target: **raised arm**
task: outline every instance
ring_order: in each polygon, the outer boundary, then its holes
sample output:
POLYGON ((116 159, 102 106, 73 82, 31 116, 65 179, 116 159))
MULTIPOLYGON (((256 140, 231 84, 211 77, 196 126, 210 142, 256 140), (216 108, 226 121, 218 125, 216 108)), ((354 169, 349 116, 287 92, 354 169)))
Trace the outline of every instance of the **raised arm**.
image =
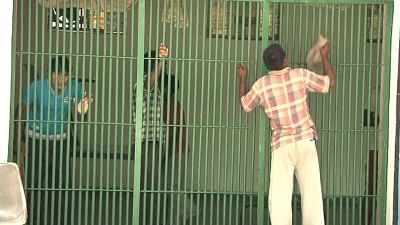
MULTIPOLYGON (((162 73, 162 70, 165 64, 165 61, 161 59, 160 59, 158 63, 158 66, 155 70, 151 71, 150 80, 150 86, 152 89, 155 85, 156 81, 162 73)), ((159 57, 162 58, 166 58, 169 56, 169 52, 168 47, 166 47, 162 42, 159 47, 159 57)))
POLYGON ((336 82, 336 75, 332 65, 331 64, 329 60, 329 56, 330 44, 328 41, 325 45, 320 48, 320 52, 322 57, 322 60, 324 67, 325 72, 328 76, 330 80, 329 86, 332 87, 334 87, 336 82))
POLYGON ((78 118, 79 121, 84 120, 86 120, 86 116, 89 108, 89 103, 93 101, 93 99, 89 99, 86 92, 84 94, 84 98, 79 102, 77 106, 78 118))
POLYGON ((239 92, 240 98, 245 95, 246 95, 247 91, 246 92, 247 75, 247 69, 245 65, 244 64, 240 64, 238 68, 239 82, 239 92))

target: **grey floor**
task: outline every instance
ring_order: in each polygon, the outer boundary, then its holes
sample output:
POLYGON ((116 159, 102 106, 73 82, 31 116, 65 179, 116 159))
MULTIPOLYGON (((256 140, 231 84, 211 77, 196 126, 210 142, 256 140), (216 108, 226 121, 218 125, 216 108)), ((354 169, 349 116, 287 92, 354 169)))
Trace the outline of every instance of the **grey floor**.
MULTIPOLYGON (((165 204, 155 206, 151 217, 159 222, 154 221, 150 224, 215 225, 248 225, 257 224, 257 195, 213 194, 193 193, 191 194, 173 194, 175 201, 159 201, 165 204), (178 209, 178 213, 174 213, 168 210, 172 208, 178 209), (176 206, 179 197, 179 207, 176 206)), ((63 204, 66 209, 63 213, 68 218, 69 224, 78 225, 90 225, 95 224, 114 225, 129 225, 133 224, 134 201, 132 192, 116 191, 76 191, 68 193, 67 201, 59 204, 63 204)), ((326 225, 372 225, 375 223, 367 222, 367 216, 375 217, 372 212, 366 214, 365 200, 361 201, 360 198, 352 197, 354 198, 340 198, 325 200, 325 215, 326 225)), ((300 199, 295 196, 293 203, 293 225, 301 225, 301 214, 300 199)), ((46 206, 42 202, 39 206, 37 202, 33 207, 42 209, 38 213, 46 211, 50 214, 56 215, 57 208, 57 204, 52 207, 46 206)), ((58 216, 52 217, 50 216, 47 223, 28 220, 28 224, 49 224, 47 225, 66 224, 59 221, 58 216)), ((264 224, 269 225, 267 205, 264 208, 264 224)), ((157 196, 161 199, 167 199, 171 197, 170 193, 165 194, 159 193, 153 196, 157 196)), ((32 211, 32 205, 28 205, 29 211, 32 211)), ((267 198, 264 203, 267 204, 267 198)))

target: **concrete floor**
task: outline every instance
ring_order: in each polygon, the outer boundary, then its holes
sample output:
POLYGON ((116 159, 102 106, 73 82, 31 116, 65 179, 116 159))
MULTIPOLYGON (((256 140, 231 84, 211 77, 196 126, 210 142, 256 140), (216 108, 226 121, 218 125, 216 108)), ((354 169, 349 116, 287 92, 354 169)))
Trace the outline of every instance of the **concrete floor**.
MULTIPOLYGON (((253 225, 257 224, 257 195, 212 194, 196 193, 194 194, 180 194, 179 214, 171 216, 170 208, 175 208, 176 201, 174 203, 168 202, 154 208, 153 218, 158 218, 159 224, 208 225, 253 225)), ((67 210, 63 214, 69 218, 69 223, 75 225, 90 225, 95 224, 114 225, 129 225, 133 224, 133 219, 134 201, 132 192, 120 191, 122 192, 112 191, 95 192, 91 191, 76 191, 68 193, 68 200, 63 202, 67 210)), ((366 215, 374 215, 365 213, 365 208, 359 198, 354 197, 352 198, 340 198, 325 200, 325 211, 326 225, 373 225, 374 223, 365 222, 366 215)), ((300 199, 295 196, 293 203, 293 225, 301 225, 301 216, 300 199)), ((264 208, 264 224, 269 225, 267 205, 264 208)), ((153 195, 165 199, 172 194, 157 193, 153 195)), ((47 207, 47 211, 54 215, 57 208, 56 204, 54 207, 47 207)), ((49 225, 63 224, 65 223, 57 222, 57 218, 51 218, 52 222, 46 223, 49 225)), ((41 213, 46 210, 42 202, 41 205, 35 205, 34 208, 40 208, 41 213)), ((28 224, 39 224, 32 221, 28 218, 28 224)), ((179 194, 173 194, 176 200, 179 194)), ((31 205, 28 205, 28 209, 32 210, 31 205)), ((267 198, 264 203, 267 204, 267 198)), ((156 224, 155 220, 152 224, 156 224)))

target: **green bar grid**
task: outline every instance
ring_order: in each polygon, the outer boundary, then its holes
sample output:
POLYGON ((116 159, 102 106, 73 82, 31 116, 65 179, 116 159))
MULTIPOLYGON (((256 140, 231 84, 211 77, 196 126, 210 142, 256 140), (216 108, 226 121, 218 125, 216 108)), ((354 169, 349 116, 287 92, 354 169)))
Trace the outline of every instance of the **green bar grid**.
MULTIPOLYGON (((179 91, 186 94, 178 98, 181 102, 187 117, 188 139, 193 141, 187 144, 192 150, 193 155, 205 163, 198 164, 193 157, 190 161, 186 158, 182 161, 175 161, 174 153, 166 158, 172 161, 172 167, 167 168, 163 173, 167 174, 177 168, 185 167, 185 173, 178 173, 167 179, 175 179, 182 176, 193 181, 178 185, 178 190, 142 190, 151 195, 188 192, 193 198, 183 204, 188 207, 196 210, 201 217, 192 218, 186 223, 193 224, 205 224, 208 219, 221 221, 225 224, 245 224, 244 218, 239 218, 237 213, 254 203, 252 195, 257 191, 258 205, 258 224, 264 224, 264 217, 268 218, 264 201, 267 191, 268 173, 268 140, 264 138, 269 135, 267 122, 262 112, 255 113, 258 118, 243 116, 240 108, 236 108, 230 112, 219 111, 217 102, 225 101, 229 108, 237 104, 235 92, 223 97, 223 90, 235 89, 237 82, 228 78, 236 76, 236 62, 247 61, 251 64, 260 56, 258 48, 259 41, 249 41, 250 34, 245 38, 229 38, 193 35, 203 30, 205 34, 206 28, 198 25, 195 20, 203 20, 203 24, 210 18, 208 12, 214 6, 194 9, 191 7, 202 4, 191 0, 189 4, 190 14, 194 13, 197 17, 191 16, 189 28, 178 31, 172 24, 166 25, 159 25, 156 21, 161 20, 161 12, 149 22, 144 17, 149 11, 148 2, 142 1, 132 5, 131 11, 138 11, 138 29, 144 31, 148 25, 158 32, 149 34, 149 50, 159 43, 161 38, 170 48, 170 66, 167 71, 171 73, 181 74, 188 70, 195 71, 196 77, 192 74, 179 76, 182 85, 179 91), (230 136, 237 140, 238 146, 258 147, 259 160, 255 160, 255 154, 249 155, 251 151, 240 148, 231 155, 229 163, 222 160, 222 154, 226 157, 230 152, 226 147, 230 146, 230 136), (208 214, 207 210, 210 205, 211 211, 230 210, 229 216, 214 213, 208 214), (254 166, 258 166, 258 184, 253 183, 256 179, 254 166), (240 176, 236 181, 227 179, 236 175, 240 176), (233 193, 243 193, 247 194, 236 198, 233 193), (260 122, 257 128, 250 124, 260 122), (230 57, 231 53, 237 56, 234 60, 230 57), (234 122, 238 116, 239 126, 234 122), (214 79, 213 74, 222 75, 214 79), (214 96, 206 94, 214 91, 214 96), (184 48, 189 45, 189 52, 184 48), (204 46, 215 46, 208 49, 204 46), (250 176, 249 180, 242 175, 250 176), (226 46, 234 46, 234 50, 226 46), (233 191, 226 193, 225 189, 233 191), (202 148, 202 152, 195 151, 202 148), (188 164, 192 164, 191 171, 188 164), (209 146, 211 142, 215 147, 209 146), (195 117, 200 115, 200 120, 195 117), (255 49, 249 50, 256 45, 255 49), (198 165, 196 170, 194 164, 198 165), (195 143, 200 143, 197 147, 195 143)), ((129 128, 134 122, 120 117, 131 104, 117 102, 118 98, 129 98, 131 92, 125 87, 125 82, 130 82, 131 88, 135 79, 131 74, 139 74, 141 62, 136 69, 137 73, 133 73, 135 61, 140 62, 148 42, 143 35, 137 34, 137 44, 138 48, 134 49, 133 39, 130 45, 131 49, 126 50, 129 39, 126 35, 119 35, 103 34, 98 31, 88 33, 72 32, 71 27, 69 32, 56 31, 50 32, 49 47, 48 54, 44 49, 44 39, 40 40, 37 32, 21 38, 21 49, 17 50, 17 41, 13 51, 27 56, 29 62, 33 61, 35 65, 42 64, 42 70, 46 69, 46 55, 60 55, 70 56, 72 66, 76 71, 83 70, 90 70, 89 75, 83 74, 83 81, 86 77, 90 81, 93 73, 110 82, 102 85, 87 83, 90 95, 93 91, 100 106, 95 105, 89 109, 95 112, 89 115, 88 122, 82 121, 75 121, 68 123, 68 127, 73 126, 75 132, 79 131, 79 135, 71 136, 72 146, 63 147, 60 151, 73 150, 71 162, 71 171, 67 176, 72 178, 72 182, 65 187, 53 189, 47 186, 43 189, 34 187, 28 191, 39 190, 40 194, 51 201, 50 205, 38 199, 38 205, 52 210, 60 208, 62 204, 68 208, 75 206, 83 214, 78 214, 74 211, 64 215, 71 215, 72 220, 77 220, 79 224, 90 224, 90 222, 104 222, 108 221, 112 224, 117 224, 127 220, 130 206, 129 193, 137 197, 141 191, 138 175, 138 163, 127 162, 129 168, 136 167, 133 175, 128 168, 127 176, 117 181, 117 170, 124 170, 124 165, 111 164, 111 159, 122 158, 124 154, 123 146, 125 142, 132 143, 131 134, 127 138, 123 132, 132 132, 129 128), (83 148, 77 146, 78 139, 82 140, 87 135, 82 133, 86 133, 94 138, 83 143, 87 149, 91 149, 91 143, 99 143, 99 149, 95 148, 93 152, 99 151, 100 159, 90 159, 81 151, 75 155, 77 150, 83 148), (113 209, 108 212, 88 208, 95 205, 95 192, 100 193, 100 209, 111 205, 113 209), (62 192, 69 196, 67 201, 53 206, 56 193, 62 192), (122 187, 125 181, 130 185, 130 179, 134 179, 134 187, 131 191, 122 187), (115 117, 110 114, 105 117, 102 112, 107 112, 115 110, 115 117), (86 188, 91 185, 96 186, 100 178, 100 188, 86 188), (105 92, 107 85, 112 85, 115 89, 105 92), (118 209, 126 205, 126 214, 118 209), (125 191, 129 198, 122 203, 125 191), (90 170, 83 170, 85 164, 90 166, 90 170), (130 65, 125 67, 125 60, 130 60, 130 65), (91 61, 87 64, 80 64, 80 61, 91 61), (137 59, 133 56, 132 52, 137 52, 137 59), (121 84, 113 79, 122 79, 121 84), (115 109, 110 107, 115 100, 115 109), (104 49, 105 53, 101 53, 100 46, 104 49), (25 42, 34 38, 34 42, 25 42), (100 165, 100 173, 96 166, 100 165), (115 142, 109 141, 110 136, 115 142), (89 196, 93 197, 90 204, 89 196), (41 44, 43 49, 37 49, 41 44)), ((327 174, 334 174, 325 185, 328 192, 324 197, 333 202, 333 210, 340 209, 360 215, 361 209, 355 209, 361 196, 354 196, 346 198, 335 197, 336 191, 346 193, 361 192, 363 184, 353 182, 350 178, 356 175, 358 169, 363 176, 362 165, 350 161, 351 158, 360 157, 361 161, 365 160, 361 150, 356 146, 370 145, 364 143, 364 132, 374 134, 376 141, 381 134, 383 139, 381 148, 386 149, 387 131, 387 118, 383 115, 384 127, 371 129, 359 128, 355 120, 348 124, 344 116, 339 123, 324 120, 338 117, 338 113, 325 115, 331 107, 323 109, 317 109, 329 104, 339 104, 341 111, 349 117, 362 113, 362 109, 357 107, 355 112, 346 111, 344 107, 354 105, 368 105, 372 96, 368 95, 364 104, 364 97, 348 101, 344 105, 336 100, 337 91, 335 91, 327 97, 312 98, 316 105, 316 111, 322 114, 322 120, 316 123, 322 127, 318 130, 322 137, 329 137, 319 145, 327 147, 334 146, 339 147, 339 151, 333 154, 336 158, 332 162, 323 160, 322 166, 327 174), (330 165, 340 165, 339 173, 330 171, 330 165), (339 190, 334 183, 339 175, 341 174, 339 190), (355 143, 350 143, 350 135, 354 135, 355 143), (355 152, 347 152, 351 148, 355 148, 355 152)), ((363 54, 371 47, 350 42, 350 61, 339 62, 339 54, 347 54, 339 48, 331 51, 336 53, 335 69, 342 68, 343 84, 356 87, 350 91, 345 91, 346 95, 343 99, 368 91, 365 87, 358 84, 370 83, 374 73, 381 73, 380 67, 385 70, 385 77, 390 77, 390 72, 385 64, 381 63, 381 57, 385 54, 385 62, 388 56, 387 47, 390 43, 390 37, 385 36, 386 46, 368 61, 363 54), (370 77, 367 81, 361 76, 368 71, 370 77)), ((329 29, 333 37, 334 28, 327 28, 329 24, 333 25, 333 21, 343 21, 344 31, 339 29, 338 37, 344 36, 348 39, 356 39, 358 43, 365 41, 361 31, 365 29, 367 25, 365 18, 361 18, 361 14, 366 12, 366 4, 375 4, 375 1, 361 2, 353 1, 359 5, 338 12, 338 17, 333 9, 329 10, 332 14, 319 22, 317 31, 329 29), (356 32, 346 35, 347 30, 352 30, 357 27, 356 32), (354 15, 353 19, 346 19, 348 15, 354 15), (351 20, 349 27, 345 24, 351 20)), ((296 16, 300 16, 299 24, 305 23, 307 27, 301 27, 300 31, 307 31, 316 28, 308 28, 308 18, 301 18, 313 10, 315 15, 311 22, 323 17, 318 7, 305 7, 294 3, 309 3, 309 1, 282 1, 288 2, 287 6, 281 6, 292 12, 296 16)), ((310 35, 301 38, 307 45, 299 44, 292 40, 286 44, 300 60, 295 62, 301 65, 305 60, 302 54, 313 40, 310 35)), ((173 214, 166 211, 166 207, 175 207, 175 202, 168 203, 164 202, 164 206, 159 206, 151 213, 158 214, 160 222, 167 222, 167 216, 173 214)), ((227 5, 231 8, 236 4, 235 12, 244 12, 245 1, 235 4, 229 1, 222 1, 215 4, 218 8, 227 5)), ((277 1, 268 1, 247 1, 248 5, 272 8, 277 1)), ((45 6, 36 7, 36 23, 41 18, 44 26, 44 18, 45 6)), ((356 219, 347 213, 339 215, 338 219, 343 219, 345 224, 355 223, 356 219)), ((259 45, 266 46, 268 42, 268 26, 263 25, 263 33, 264 41, 259 45)), ((240 36, 244 37, 244 22, 235 29, 236 37, 240 36)), ((378 3, 381 7, 386 5, 390 17, 393 5, 391 1, 378 3)), ((138 208, 139 199, 134 197, 134 211, 140 215, 142 210, 138 208)), ((11 85, 21 94, 22 85, 15 83, 11 85)), ((57 176, 54 171, 47 171, 46 179, 57 176)), ((137 27, 133 23, 135 16, 133 12, 131 18, 123 18, 132 22, 132 30, 137 27)), ((174 125, 172 136, 176 136, 180 126, 174 125)), ((269 20, 268 14, 269 10, 264 10, 264 22, 269 20)), ((347 39, 337 40, 337 46, 347 46, 342 41, 347 39)), ((382 161, 385 166, 387 152, 383 151, 382 161)), ((30 14, 20 15, 22 21, 26 21, 30 14)), ((257 61, 256 67, 259 71, 263 61, 257 61)), ((119 13, 111 13, 111 17, 117 17, 121 20, 119 13)), ((322 159, 331 155, 327 152, 322 152, 322 159)), ((13 119, 20 124, 20 116, 16 115, 13 119)), ((351 3, 340 1, 325 1, 329 3, 351 3)), ((135 151, 135 158, 139 160, 141 154, 135 151)), ((328 218, 335 220, 335 215, 328 214, 328 218)), ((291 24, 287 24, 286 36, 290 29, 291 24)), ((281 23, 280 34, 286 28, 281 23)), ((366 167, 377 167, 378 160, 372 165, 366 167)), ((376 198, 385 194, 380 193, 370 198, 376 198)), ((160 0, 155 8, 160 11, 160 0)), ((138 223, 138 218, 132 215, 132 219, 138 223)), ((141 76, 137 76, 137 83, 140 84, 141 76)), ((18 65, 22 72, 22 59, 18 65)), ((186 215, 186 210, 177 213, 186 215)), ((387 24, 385 29, 391 28, 391 24, 387 24)), ((138 119, 136 128, 142 123, 138 119)), ((137 128, 135 134, 137 139, 139 132, 137 128)), ((378 172, 384 176, 386 170, 378 172)), ((384 204, 385 200, 373 204, 384 204)), ((149 169, 162 169, 159 164, 156 168, 149 169)), ((253 12, 249 9, 248 13, 252 16, 253 12)), ((249 18, 241 21, 251 22, 249 18)), ((12 96, 18 96, 14 90, 12 96)), ((17 102, 13 97, 13 106, 17 102)), ((18 67, 13 67, 15 74, 18 67)), ((386 93, 384 101, 388 101, 386 93)), ((50 150, 56 146, 48 146, 50 150)), ((15 128, 12 124, 10 131, 15 128)), ((381 31, 378 38, 382 38, 381 31)), ((383 19, 383 14, 378 16, 383 19)), ((332 209, 332 204, 327 208, 332 209)), ((47 32, 43 28, 42 33, 47 32)), ((256 29, 259 25, 257 20, 256 29)), ((24 76, 21 71, 20 77, 24 76)), ((179 118, 182 123, 183 117, 179 118)), ((42 171, 31 171, 34 173, 42 171)), ((73 116, 77 115, 76 111, 73 116)))

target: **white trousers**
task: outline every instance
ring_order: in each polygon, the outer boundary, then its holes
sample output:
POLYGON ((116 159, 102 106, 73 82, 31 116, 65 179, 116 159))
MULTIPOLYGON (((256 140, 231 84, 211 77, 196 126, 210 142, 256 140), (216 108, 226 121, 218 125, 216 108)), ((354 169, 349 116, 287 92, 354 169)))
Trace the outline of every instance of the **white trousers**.
POLYGON ((309 140, 302 140, 297 142, 285 145, 272 151, 271 170, 270 176, 269 199, 269 207, 270 217, 272 225, 292 225, 292 209, 293 177, 295 175, 300 188, 303 225, 324 225, 324 219, 322 193, 321 188, 319 166, 317 153, 315 145, 315 141, 309 140))

